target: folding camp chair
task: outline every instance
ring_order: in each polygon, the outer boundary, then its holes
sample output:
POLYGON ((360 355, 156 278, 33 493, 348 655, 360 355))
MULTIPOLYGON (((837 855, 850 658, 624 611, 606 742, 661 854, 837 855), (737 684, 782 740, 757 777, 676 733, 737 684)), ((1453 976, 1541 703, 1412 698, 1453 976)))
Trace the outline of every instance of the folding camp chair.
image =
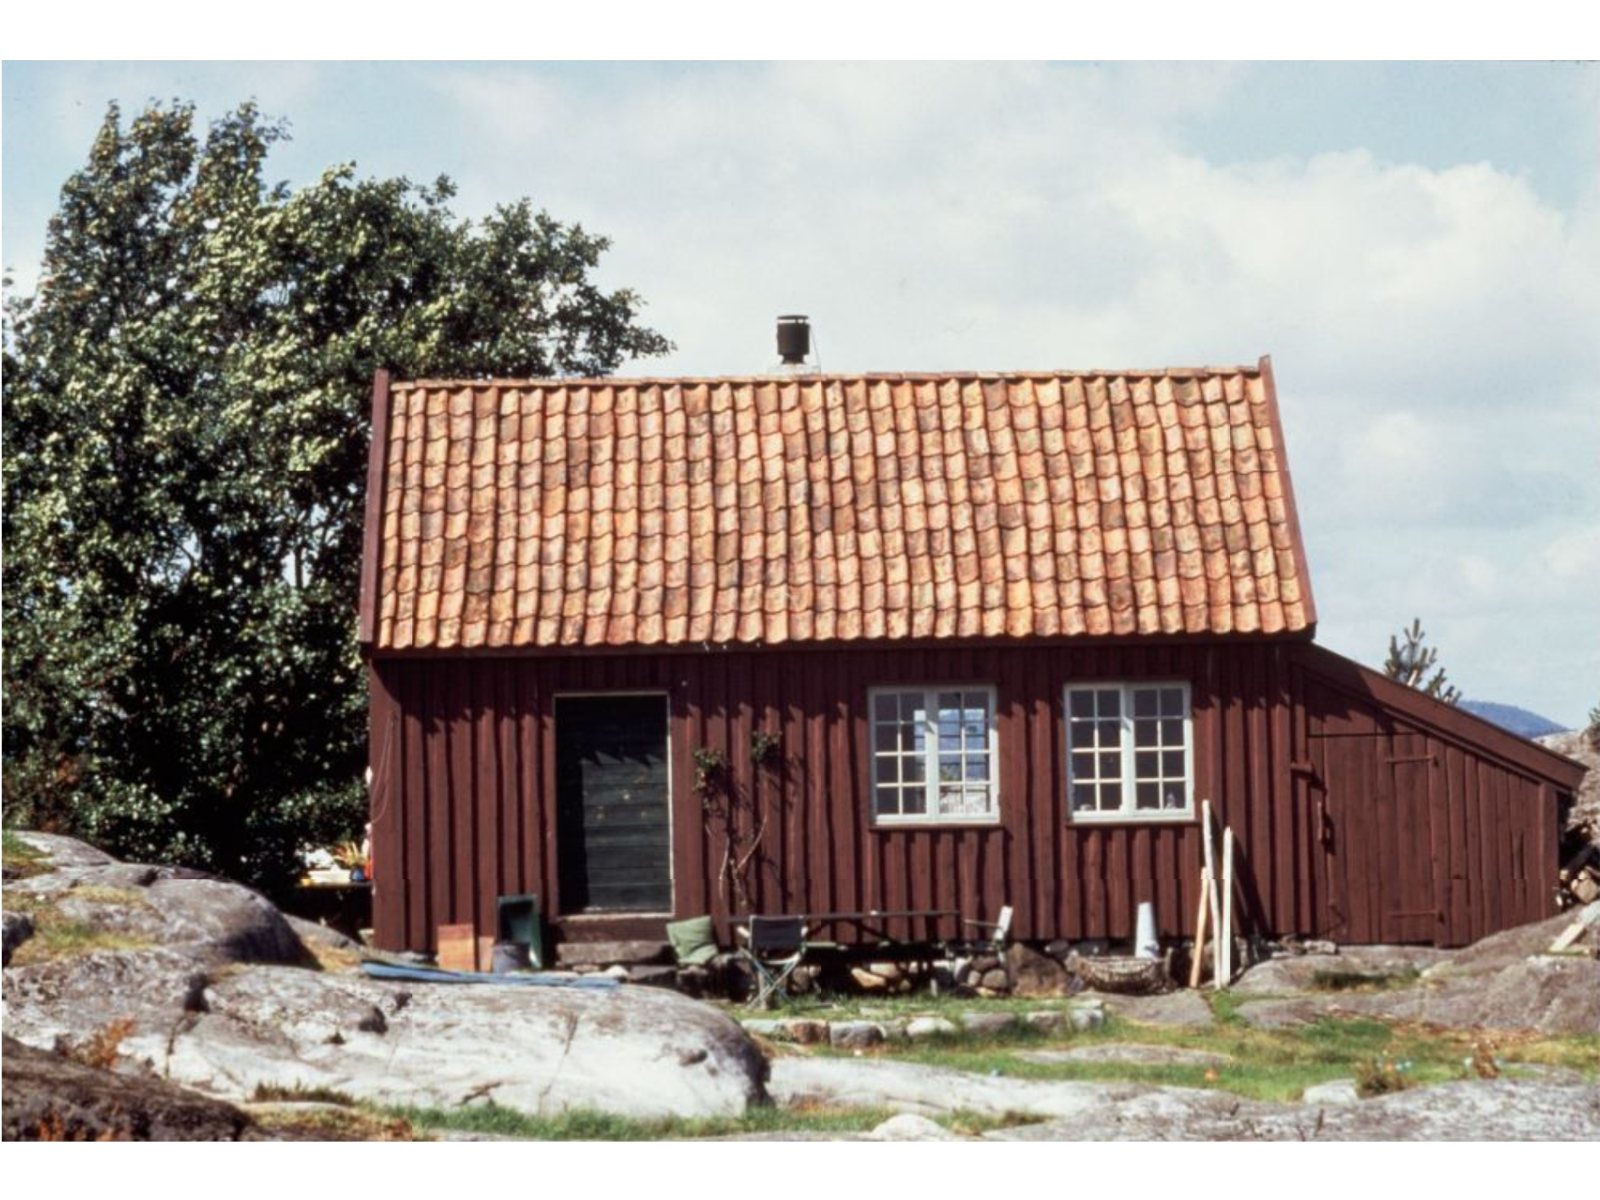
POLYGON ((999 911, 998 920, 992 923, 973 920, 964 920, 962 925, 990 931, 988 936, 972 939, 996 954, 1004 953, 1009 935, 1013 917, 1013 907, 1005 904, 999 911))
POLYGON ((737 930, 744 944, 740 949, 741 956, 750 962, 756 974, 757 991, 746 1007, 769 1008, 773 998, 782 994, 790 977, 805 957, 807 928, 802 917, 767 917, 751 915, 748 925, 737 930))

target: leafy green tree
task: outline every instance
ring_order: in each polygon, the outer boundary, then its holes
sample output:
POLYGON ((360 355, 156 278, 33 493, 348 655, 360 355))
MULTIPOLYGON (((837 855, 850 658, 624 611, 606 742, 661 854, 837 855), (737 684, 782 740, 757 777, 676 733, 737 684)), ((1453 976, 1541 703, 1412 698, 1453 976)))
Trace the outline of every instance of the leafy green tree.
POLYGON ((1460 691, 1448 683, 1445 670, 1436 666, 1438 650, 1424 646, 1425 636, 1420 623, 1420 618, 1416 618, 1409 628, 1403 628, 1398 636, 1392 634, 1384 670, 1386 675, 1448 704, 1455 705, 1460 699, 1460 691))
POLYGON ((77 832, 130 857, 184 861, 269 885, 286 878, 299 845, 357 831, 364 813, 365 686, 354 630, 372 373, 381 364, 409 378, 606 374, 630 358, 664 353, 671 344, 638 322, 640 302, 629 290, 603 291, 589 277, 609 243, 518 201, 473 224, 451 214, 452 184, 361 177, 347 164, 298 189, 266 180, 267 155, 286 130, 247 104, 201 131, 190 104, 153 106, 126 125, 111 106, 84 167, 64 184, 34 295, 7 299, 4 372, 4 753, 7 820, 77 832))

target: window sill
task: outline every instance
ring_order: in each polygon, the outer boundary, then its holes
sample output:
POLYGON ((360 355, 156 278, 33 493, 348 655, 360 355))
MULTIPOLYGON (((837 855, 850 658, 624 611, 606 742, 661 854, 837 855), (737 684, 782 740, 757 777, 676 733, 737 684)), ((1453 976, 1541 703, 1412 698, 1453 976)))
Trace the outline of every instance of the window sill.
POLYGON ((1067 821, 1068 826, 1093 827, 1118 826, 1177 825, 1194 824, 1198 822, 1198 815, 1192 811, 1164 811, 1149 813, 1078 813, 1070 814, 1067 821))
POLYGON ((874 831, 883 832, 902 830, 917 830, 963 828, 978 828, 991 829, 1000 827, 1002 823, 999 815, 985 817, 971 816, 940 818, 942 817, 874 817, 868 828, 874 831))

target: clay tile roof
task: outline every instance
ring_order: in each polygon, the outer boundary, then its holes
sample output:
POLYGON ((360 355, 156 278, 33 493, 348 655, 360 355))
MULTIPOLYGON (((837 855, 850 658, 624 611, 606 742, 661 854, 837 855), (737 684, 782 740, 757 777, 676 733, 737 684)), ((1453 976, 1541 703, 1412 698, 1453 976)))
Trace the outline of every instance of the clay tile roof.
POLYGON ((394 383, 376 387, 361 614, 363 642, 381 650, 751 643, 992 636, 1304 635, 1316 622, 1268 359, 1253 367, 1123 372, 394 383))

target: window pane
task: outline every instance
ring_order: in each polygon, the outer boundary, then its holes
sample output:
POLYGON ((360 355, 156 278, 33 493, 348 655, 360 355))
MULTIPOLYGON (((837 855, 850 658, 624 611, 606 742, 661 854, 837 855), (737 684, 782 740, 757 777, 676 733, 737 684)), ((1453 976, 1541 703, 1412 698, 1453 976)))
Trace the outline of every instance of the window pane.
POLYGON ((1094 754, 1086 752, 1074 752, 1071 756, 1070 766, 1073 779, 1078 780, 1088 779, 1094 777, 1094 754))
POLYGON ((1168 784, 1164 792, 1164 807, 1170 809, 1183 809, 1188 807, 1187 800, 1186 785, 1180 784, 1168 784))
POLYGON ((1072 789, 1072 806, 1075 811, 1093 810, 1095 803, 1095 790, 1092 784, 1075 784, 1072 789))
POLYGON ((1177 747, 1184 745, 1183 730, 1183 721, 1169 719, 1161 721, 1161 739, 1163 744, 1170 747, 1177 747))
POLYGON ((1114 747, 1120 744, 1121 727, 1119 722, 1102 720, 1097 725, 1099 745, 1103 747, 1114 747))
POLYGON ((1160 805, 1160 785, 1156 783, 1141 782, 1136 785, 1136 805, 1139 810, 1156 810, 1160 805))
POLYGON ((968 756, 965 765, 965 778, 970 781, 985 781, 989 780, 988 759, 986 755, 968 756))
POLYGON ((895 815, 899 812, 898 801, 898 789, 890 786, 880 786, 875 789, 875 800, 876 812, 881 815, 895 815))
POLYGON ((1182 778, 1185 774, 1184 751, 1166 751, 1161 755, 1162 763, 1162 775, 1171 778, 1182 778))
POLYGON ((1138 752, 1135 756, 1135 773, 1137 779, 1151 779, 1156 777, 1158 773, 1158 753, 1152 752, 1138 752))
POLYGON ((944 782, 960 781, 962 772, 961 757, 957 755, 941 755, 939 762, 939 781, 944 782))
POLYGON ((892 722, 898 719, 898 695, 891 693, 880 693, 875 696, 873 713, 875 721, 884 722, 892 722))
POLYGON ((902 744, 919 753, 924 751, 926 743, 926 727, 924 722, 922 709, 918 708, 917 713, 917 719, 914 724, 902 725, 902 744))
POLYGON ((1114 811, 1121 808, 1121 784, 1100 784, 1099 789, 1100 806, 1101 810, 1114 811))
POLYGON ((1098 757, 1098 774, 1103 779, 1119 779, 1121 774, 1121 762, 1120 755, 1116 753, 1100 753, 1098 757))
POLYGON ((1074 690, 1069 693, 1069 703, 1071 716, 1082 718, 1091 718, 1095 715, 1094 700, 1094 693, 1083 690, 1074 690))
POLYGON ((1158 722, 1149 720, 1137 720, 1134 725, 1134 741, 1136 746, 1156 746, 1159 729, 1158 722))
POLYGON ((898 725, 891 723, 875 724, 874 731, 874 748, 879 751, 892 751, 898 749, 898 725))
POLYGON ((961 707, 961 694, 954 692, 940 692, 937 697, 937 704, 940 711, 940 720, 946 719, 947 713, 951 721, 959 720, 959 711, 961 707))
POLYGON ((1158 694, 1156 689, 1143 688, 1133 691, 1134 717, 1153 717, 1158 715, 1158 694))
POLYGON ((906 782, 923 783, 926 777, 925 771, 926 759, 920 756, 906 756, 900 760, 901 764, 901 779, 906 782))
POLYGON ((1161 689, 1161 715, 1168 717, 1180 717, 1184 715, 1183 706, 1183 689, 1174 687, 1161 689))
POLYGON ((941 752, 959 752, 962 747, 961 731, 959 727, 952 727, 948 728, 941 722, 939 737, 938 748, 941 752))
POLYGON ((1119 690, 1100 690, 1096 693, 1098 714, 1101 718, 1112 717, 1119 717, 1121 713, 1121 695, 1119 690))
POLYGON ((898 779, 898 758, 891 756, 877 756, 874 763, 875 773, 875 780, 880 783, 892 783, 898 779))
POLYGON ((926 799, 925 792, 920 788, 908 789, 902 792, 902 806, 901 811, 903 815, 924 814, 926 807, 926 799))

